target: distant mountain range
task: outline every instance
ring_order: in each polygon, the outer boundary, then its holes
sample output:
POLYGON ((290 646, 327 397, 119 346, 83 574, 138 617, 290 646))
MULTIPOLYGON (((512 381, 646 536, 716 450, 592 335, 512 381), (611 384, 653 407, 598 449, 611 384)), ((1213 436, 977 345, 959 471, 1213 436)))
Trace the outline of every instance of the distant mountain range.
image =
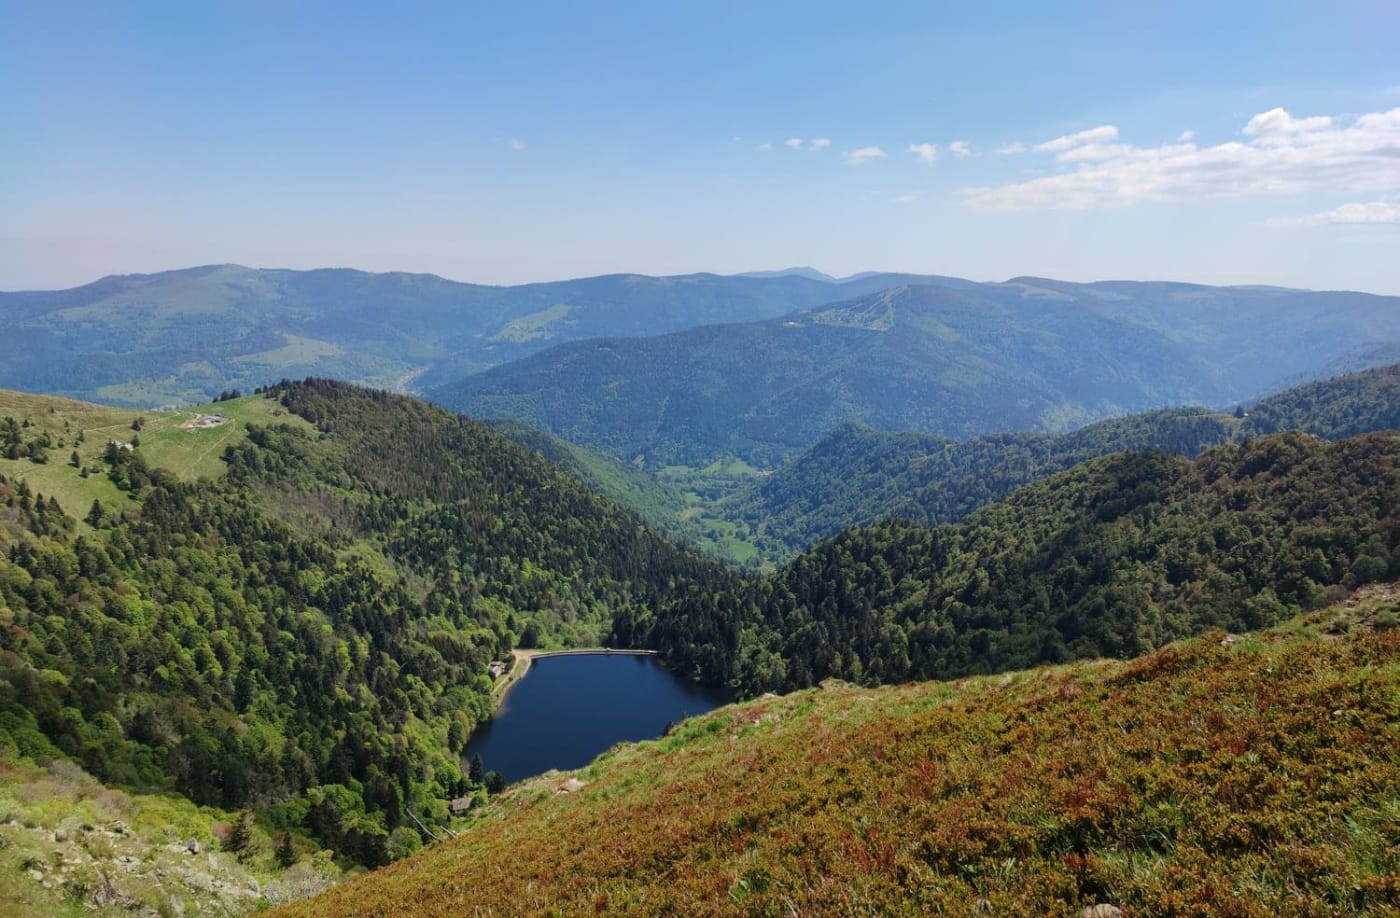
POLYGON ((431 275, 397 273, 375 274, 345 269, 257 270, 235 265, 215 265, 144 275, 113 276, 66 291, 0 293, 0 317, 7 331, 0 339, 0 387, 49 392, 138 407, 201 402, 229 388, 248 389, 278 378, 312 374, 398 389, 429 387, 530 354, 557 343, 600 336, 653 335, 709 324, 758 320, 907 283, 946 281, 912 275, 869 275, 842 282, 787 272, 757 277, 616 275, 507 287, 459 283, 431 275))
POLYGON ((933 274, 861 273, 839 280, 807 266, 735 276, 705 274, 665 277, 624 274, 515 286, 462 284, 431 275, 330 269, 295 271, 213 265, 146 275, 112 276, 71 290, 0 293, 0 385, 138 407, 198 403, 225 391, 311 374, 406 391, 436 391, 445 405, 537 423, 623 457, 669 462, 679 456, 665 441, 681 432, 705 454, 718 447, 765 461, 809 444, 847 419, 956 436, 1016 428, 1060 429, 1103 416, 1197 400, 1221 405, 1310 379, 1400 360, 1400 298, 1255 287, 1216 288, 1185 284, 1117 282, 1075 284, 1029 277, 993 285, 933 274), (597 345, 562 350, 471 380, 473 375, 586 339, 650 337, 689 331, 675 340, 611 344, 603 362, 597 345), (566 389, 569 401, 593 416, 552 422, 532 401, 566 389), (649 395, 623 412, 656 434, 642 437, 609 401, 608 390, 644 388, 649 395))
MULTIPOLYGON (((728 453, 770 467, 854 419, 883 430, 914 430, 958 439, 1000 431, 1063 431, 1098 419, 1178 404, 1230 405, 1312 376, 1324 368, 1384 360, 1400 339, 1400 299, 1352 293, 1321 293, 1253 287, 1221 288, 1182 284, 1113 282, 1082 285, 1022 277, 1001 285, 932 279, 754 322, 698 328, 650 338, 610 338, 568 343, 429 391, 430 399, 473 416, 513 418, 624 459, 652 466, 701 465, 728 453)), ((860 283, 887 283, 887 276, 860 283)))

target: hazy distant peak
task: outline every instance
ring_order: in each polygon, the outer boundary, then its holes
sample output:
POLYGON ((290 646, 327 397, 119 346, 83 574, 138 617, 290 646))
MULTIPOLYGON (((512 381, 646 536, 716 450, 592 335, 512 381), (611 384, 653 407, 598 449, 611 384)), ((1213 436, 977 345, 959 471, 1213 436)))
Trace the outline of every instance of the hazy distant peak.
MULTIPOLYGON (((772 278, 790 276, 802 277, 823 282, 835 283, 839 280, 831 275, 827 274, 809 266, 798 266, 779 270, 745 272, 733 276, 753 278, 772 278)), ((869 276, 872 272, 857 276, 869 276)))
POLYGON ((133 283, 170 278, 184 278, 195 279, 208 277, 222 273, 254 273, 255 269, 232 263, 202 265, 156 272, 105 275, 92 283, 97 284, 118 282, 133 283))

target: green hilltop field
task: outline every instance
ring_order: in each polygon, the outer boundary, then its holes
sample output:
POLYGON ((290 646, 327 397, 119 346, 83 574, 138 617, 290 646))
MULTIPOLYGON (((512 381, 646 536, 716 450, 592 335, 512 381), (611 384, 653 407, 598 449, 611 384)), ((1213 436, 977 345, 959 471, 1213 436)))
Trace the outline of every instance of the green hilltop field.
POLYGON ((113 513, 132 504, 132 496, 121 492, 106 475, 101 463, 110 442, 128 446, 135 438, 149 465, 172 472, 179 480, 217 479, 225 474, 224 449, 245 439, 249 425, 286 424, 307 430, 306 422, 265 398, 249 396, 169 411, 140 411, 9 391, 0 391, 0 418, 12 418, 22 425, 17 432, 23 446, 48 436, 41 463, 28 458, 9 458, 0 450, 0 473, 13 481, 26 481, 33 491, 55 498, 66 514, 82 519, 95 499, 113 513), (75 452, 79 459, 77 467, 70 460, 75 452))

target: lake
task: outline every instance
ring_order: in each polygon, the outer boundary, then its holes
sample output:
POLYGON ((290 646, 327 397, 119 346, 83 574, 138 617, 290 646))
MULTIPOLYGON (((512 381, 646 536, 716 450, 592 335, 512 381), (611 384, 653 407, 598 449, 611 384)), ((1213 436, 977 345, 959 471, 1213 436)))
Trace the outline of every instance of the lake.
POLYGON ((732 692, 697 685, 663 668, 655 657, 623 654, 590 654, 537 658, 528 672, 509 692, 505 703, 492 721, 482 726, 471 738, 465 755, 481 754, 486 769, 500 772, 511 783, 553 769, 578 769, 618 742, 658 738, 669 723, 712 710, 733 700, 732 692))

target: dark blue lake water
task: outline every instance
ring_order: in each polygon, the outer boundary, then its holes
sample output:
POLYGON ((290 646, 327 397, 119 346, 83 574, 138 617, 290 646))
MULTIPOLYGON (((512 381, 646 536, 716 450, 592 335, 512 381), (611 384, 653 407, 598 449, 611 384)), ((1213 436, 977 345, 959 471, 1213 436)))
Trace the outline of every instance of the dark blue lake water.
POLYGON ((731 693, 694 684, 661 667, 654 657, 617 654, 591 654, 535 659, 528 673, 512 688, 496 718, 477 731, 468 744, 466 755, 481 754, 486 769, 499 771, 510 783, 554 769, 580 768, 617 742, 657 738, 671 722, 710 711, 732 700, 731 693))

